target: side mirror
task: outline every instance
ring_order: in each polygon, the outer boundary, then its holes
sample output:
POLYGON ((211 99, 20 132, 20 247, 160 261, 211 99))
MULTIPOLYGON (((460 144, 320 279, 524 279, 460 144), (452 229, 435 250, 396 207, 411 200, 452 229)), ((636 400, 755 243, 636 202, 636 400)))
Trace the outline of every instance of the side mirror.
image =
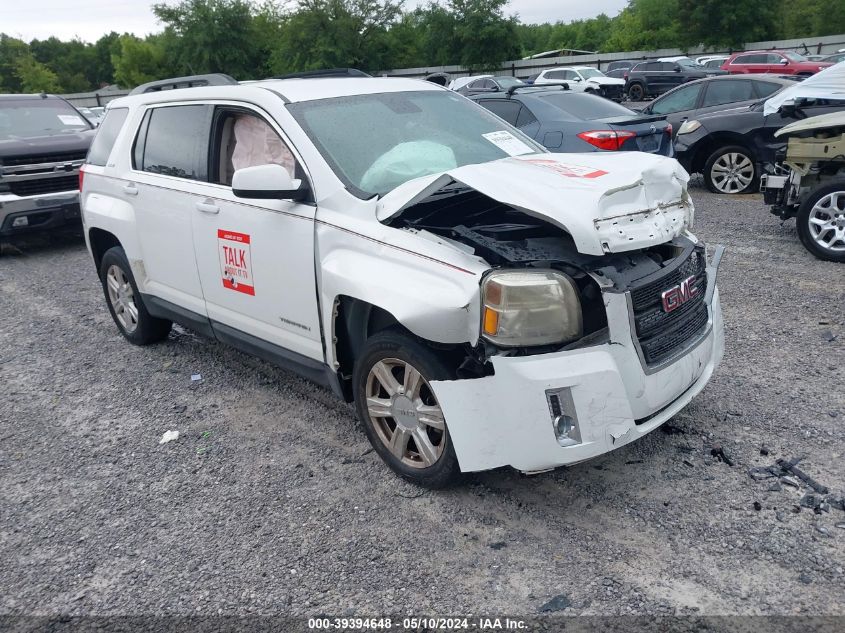
POLYGON ((788 59, 782 58, 779 62, 780 65, 788 65, 789 63, 788 59))
POLYGON ((681 72, 682 69, 681 68, 679 65, 676 65, 673 70, 675 71, 673 72, 681 72))
POLYGON ((235 170, 232 181, 232 189, 235 196, 242 198, 261 199, 304 200, 308 194, 308 187, 304 182, 298 179, 292 179, 286 169, 280 165, 272 164, 266 164, 235 170))
POLYGON ((572 79, 572 80, 578 82, 582 81, 581 77, 579 76, 577 76, 572 79))

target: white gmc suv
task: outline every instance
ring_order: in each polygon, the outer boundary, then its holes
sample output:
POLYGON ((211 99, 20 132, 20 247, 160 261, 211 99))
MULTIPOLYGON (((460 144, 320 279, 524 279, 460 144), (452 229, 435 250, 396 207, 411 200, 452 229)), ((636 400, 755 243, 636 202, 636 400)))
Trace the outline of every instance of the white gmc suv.
POLYGON ((425 486, 443 486, 462 472, 510 466, 524 472, 537 472, 595 457, 643 436, 673 416, 704 388, 723 354, 722 318, 715 281, 720 248, 708 264, 704 246, 688 231, 694 217, 685 172, 675 160, 641 153, 552 154, 467 98, 428 82, 390 78, 299 78, 239 84, 224 76, 201 87, 179 89, 160 81, 110 103, 83 170, 82 203, 86 237, 117 329, 132 343, 142 345, 165 339, 173 321, 298 372, 353 402, 374 449, 396 473, 425 486))

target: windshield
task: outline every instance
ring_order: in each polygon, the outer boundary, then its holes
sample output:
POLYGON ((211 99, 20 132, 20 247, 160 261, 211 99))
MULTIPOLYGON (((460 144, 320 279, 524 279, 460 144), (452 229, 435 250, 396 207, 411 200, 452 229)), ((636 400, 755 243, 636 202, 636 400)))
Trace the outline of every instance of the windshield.
POLYGON ((545 151, 532 140, 487 111, 463 97, 448 91, 432 90, 347 96, 295 103, 286 106, 336 174, 357 197, 368 198, 375 194, 382 195, 409 180, 466 165, 483 163, 511 156, 545 151))
POLYGON ((41 136, 65 132, 75 132, 91 129, 91 125, 75 110, 65 102, 59 99, 51 99, 34 98, 30 99, 16 99, 0 100, 0 139, 8 139, 41 136))
POLYGON ((783 52, 783 55, 792 61, 799 62, 803 62, 808 61, 806 57, 797 53, 789 51, 785 51, 787 52, 783 52))
POLYGON ((604 73, 596 69, 589 68, 585 69, 582 69, 577 72, 584 78, 587 79, 594 77, 605 77, 604 73))

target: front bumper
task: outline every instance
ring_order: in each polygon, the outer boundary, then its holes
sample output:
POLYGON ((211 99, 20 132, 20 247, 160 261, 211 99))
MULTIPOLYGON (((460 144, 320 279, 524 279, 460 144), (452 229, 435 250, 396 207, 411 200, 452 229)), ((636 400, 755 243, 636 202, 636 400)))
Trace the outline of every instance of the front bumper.
POLYGON ((9 237, 30 232, 52 229, 72 223, 76 224, 81 222, 79 199, 79 192, 74 190, 23 197, 12 194, 0 194, 0 237, 9 237))
POLYGON ((444 412, 461 470, 467 472, 510 466, 524 472, 537 472, 590 459, 625 445, 654 430, 681 410, 705 387, 724 354, 723 321, 713 268, 708 307, 708 324, 703 335, 673 361, 656 369, 643 365, 631 328, 626 295, 605 295, 611 342, 587 348, 533 356, 511 357, 493 357, 494 375, 475 379, 431 382, 431 386, 444 412), (558 394, 563 412, 575 419, 576 440, 565 447, 559 443, 554 430, 549 394, 558 394))

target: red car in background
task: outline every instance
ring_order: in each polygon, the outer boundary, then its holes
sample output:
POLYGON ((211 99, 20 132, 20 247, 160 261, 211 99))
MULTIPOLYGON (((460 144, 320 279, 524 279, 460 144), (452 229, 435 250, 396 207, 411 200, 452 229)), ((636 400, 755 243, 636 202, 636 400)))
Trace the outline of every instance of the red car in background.
POLYGON ((767 73, 785 75, 809 76, 831 65, 829 62, 812 62, 805 57, 792 51, 767 50, 769 51, 747 51, 732 54, 722 65, 721 69, 733 74, 754 73, 767 73))

